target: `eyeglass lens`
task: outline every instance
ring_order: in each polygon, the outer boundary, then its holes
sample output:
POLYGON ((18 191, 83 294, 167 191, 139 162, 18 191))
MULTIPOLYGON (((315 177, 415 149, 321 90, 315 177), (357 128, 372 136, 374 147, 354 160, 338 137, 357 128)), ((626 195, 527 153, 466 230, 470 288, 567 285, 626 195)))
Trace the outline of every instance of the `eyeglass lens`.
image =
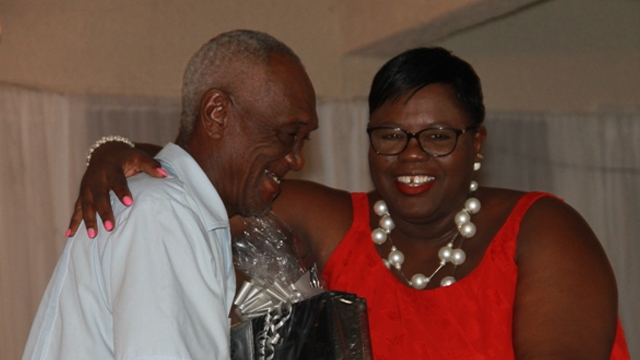
MULTIPOLYGON (((426 129, 421 131, 416 135, 423 150, 432 155, 437 156, 445 155, 453 151, 456 145, 458 134, 455 130, 449 129, 426 129)), ((403 151, 409 141, 410 135, 401 129, 385 128, 371 130, 371 139, 373 147, 378 153, 385 155, 392 155, 397 154, 403 151)))

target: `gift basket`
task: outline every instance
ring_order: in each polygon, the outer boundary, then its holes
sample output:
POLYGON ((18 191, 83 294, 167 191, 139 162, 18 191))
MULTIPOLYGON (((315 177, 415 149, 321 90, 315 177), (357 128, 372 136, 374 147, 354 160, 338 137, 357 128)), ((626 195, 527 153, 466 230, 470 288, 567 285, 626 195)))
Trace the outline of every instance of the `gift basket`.
POLYGON ((349 293, 326 291, 314 261, 290 228, 272 213, 265 217, 245 219, 244 232, 233 239, 234 265, 251 280, 245 281, 238 291, 234 302, 236 315, 243 321, 231 327, 231 359, 237 360, 356 359, 371 359, 369 332, 365 300, 349 293))

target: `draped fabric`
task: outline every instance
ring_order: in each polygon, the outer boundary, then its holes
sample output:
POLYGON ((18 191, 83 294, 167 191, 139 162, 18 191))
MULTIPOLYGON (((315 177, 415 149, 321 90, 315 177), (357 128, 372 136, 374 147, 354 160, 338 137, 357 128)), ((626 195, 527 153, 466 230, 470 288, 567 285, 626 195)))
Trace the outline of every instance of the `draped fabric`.
POLYGON ((21 354, 31 322, 58 255, 62 250, 65 218, 71 208, 71 195, 73 175, 70 170, 73 166, 69 158, 80 150, 72 140, 85 131, 72 127, 71 99, 60 94, 42 93, 21 89, 1 87, 0 92, 0 324, 0 356, 4 359, 18 359, 21 354))
POLYGON ((368 109, 366 101, 360 100, 334 100, 332 101, 319 101, 317 109, 319 120, 319 128, 310 135, 310 140, 304 147, 306 163, 304 170, 298 173, 290 173, 290 178, 301 178, 318 182, 333 187, 353 191, 365 191, 372 188, 369 172, 367 157, 369 141, 365 130, 368 122, 368 109))
MULTIPOLYGON (((20 359, 32 319, 65 241, 64 236, 83 171, 87 147, 104 135, 119 134, 140 142, 164 144, 177 136, 179 113, 179 101, 168 99, 59 94, 0 84, 0 222, 0 359, 20 359)), ((528 191, 536 190, 554 193, 578 210, 591 225, 607 252, 617 277, 620 299, 620 314, 633 358, 640 358, 640 265, 640 248, 633 235, 640 233, 640 110, 627 112, 603 111, 586 114, 549 113, 489 113, 486 122, 489 134, 482 152, 485 158, 481 172, 480 186, 502 186, 528 191)), ((306 146, 306 169, 290 177, 304 178, 351 191, 371 190, 367 161, 368 140, 365 131, 367 120, 367 107, 365 99, 325 100, 318 102, 320 126, 306 146)))
POLYGON ((93 142, 105 134, 125 134, 136 140, 163 144, 173 139, 177 133, 178 103, 174 100, 81 96, 44 92, 0 84, 0 359, 17 359, 21 357, 31 324, 43 293, 65 243, 65 234, 84 168, 86 151, 93 142))

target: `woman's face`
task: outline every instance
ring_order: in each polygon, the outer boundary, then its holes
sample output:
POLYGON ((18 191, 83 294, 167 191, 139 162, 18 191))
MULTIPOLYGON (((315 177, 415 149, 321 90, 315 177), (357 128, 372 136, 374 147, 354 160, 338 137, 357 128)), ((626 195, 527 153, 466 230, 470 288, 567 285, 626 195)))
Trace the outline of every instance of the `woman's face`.
MULTIPOLYGON (((480 127, 475 131, 468 131, 460 135, 454 151, 448 155, 440 157, 433 157, 422 150, 415 138, 410 140, 406 149, 399 154, 390 156, 380 155, 370 148, 369 153, 369 160, 371 176, 377 192, 386 202, 393 217, 402 217, 405 221, 421 223, 434 221, 459 211, 468 196, 474 162, 486 135, 485 127, 480 127)), ((447 84, 436 83, 426 86, 412 96, 411 93, 394 102, 387 101, 371 115, 369 126, 374 127, 384 126, 401 128, 414 133, 427 128, 440 127, 463 129, 473 124, 472 119, 463 108, 452 87, 447 84)))

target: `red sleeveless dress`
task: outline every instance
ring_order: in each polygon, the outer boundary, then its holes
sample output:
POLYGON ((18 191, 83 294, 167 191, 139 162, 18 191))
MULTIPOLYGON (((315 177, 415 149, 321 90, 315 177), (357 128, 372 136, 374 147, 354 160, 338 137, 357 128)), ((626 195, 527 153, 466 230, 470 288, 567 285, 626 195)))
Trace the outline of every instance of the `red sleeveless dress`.
MULTIPOLYGON (((512 319, 518 268, 514 261, 519 224, 529 207, 539 198, 552 195, 541 193, 529 193, 521 198, 487 249, 483 259, 472 273, 450 286, 426 291, 415 290, 400 283, 384 265, 370 237, 368 198, 365 193, 352 193, 354 220, 352 226, 330 258, 323 271, 323 276, 329 289, 354 293, 367 300, 373 356, 375 360, 422 359, 515 359, 512 340, 512 319)), ((621 325, 618 319, 618 328, 611 359, 630 359, 621 325)))

